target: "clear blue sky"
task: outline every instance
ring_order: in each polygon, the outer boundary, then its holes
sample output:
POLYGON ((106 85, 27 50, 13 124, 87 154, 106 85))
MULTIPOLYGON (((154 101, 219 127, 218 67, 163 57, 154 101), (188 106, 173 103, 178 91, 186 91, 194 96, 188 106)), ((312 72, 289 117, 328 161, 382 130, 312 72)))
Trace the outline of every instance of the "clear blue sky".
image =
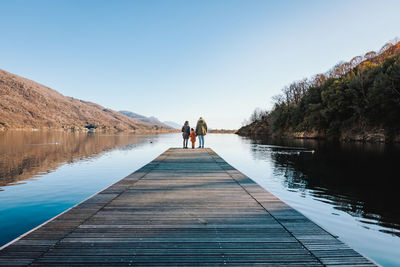
POLYGON ((180 123, 188 119, 193 125, 199 116, 203 116, 211 128, 238 128, 256 107, 271 108, 271 97, 279 93, 282 87, 296 80, 326 71, 341 60, 347 60, 371 50, 377 50, 386 42, 400 35, 400 1, 337 0, 333 1, 257 1, 253 0, 167 1, 84 1, 60 0, 10 1, 0 0, 0 68, 44 84, 68 96, 94 102, 116 110, 128 110, 149 116, 153 115, 162 120, 171 120, 180 123))

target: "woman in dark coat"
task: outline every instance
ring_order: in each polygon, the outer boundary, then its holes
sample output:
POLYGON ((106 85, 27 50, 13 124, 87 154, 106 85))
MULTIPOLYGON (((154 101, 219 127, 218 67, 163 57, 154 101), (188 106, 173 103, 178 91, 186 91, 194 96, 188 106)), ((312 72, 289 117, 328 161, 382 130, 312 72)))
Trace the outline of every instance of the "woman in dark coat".
POLYGON ((188 144, 188 141, 190 133, 190 128, 188 120, 187 122, 186 120, 182 128, 183 144, 183 148, 187 148, 188 144))

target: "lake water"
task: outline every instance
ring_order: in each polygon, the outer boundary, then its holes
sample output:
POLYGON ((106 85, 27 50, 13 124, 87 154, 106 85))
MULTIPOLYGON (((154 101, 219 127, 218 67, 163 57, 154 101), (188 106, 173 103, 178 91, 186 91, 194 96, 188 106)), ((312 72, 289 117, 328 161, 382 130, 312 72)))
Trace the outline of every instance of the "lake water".
MULTIPOLYGON (((253 140, 232 134, 207 134, 206 139, 206 146, 211 148, 229 163, 268 190, 338 237, 353 248, 384 266, 400 266, 400 209, 396 182, 399 177, 400 145, 348 143, 338 143, 297 140, 253 140)), ((6 243, 122 178, 133 172, 150 161, 170 147, 179 147, 181 143, 181 134, 139 135, 112 135, 78 134, 58 132, 51 133, 29 132, 0 132, 0 246, 6 243)))

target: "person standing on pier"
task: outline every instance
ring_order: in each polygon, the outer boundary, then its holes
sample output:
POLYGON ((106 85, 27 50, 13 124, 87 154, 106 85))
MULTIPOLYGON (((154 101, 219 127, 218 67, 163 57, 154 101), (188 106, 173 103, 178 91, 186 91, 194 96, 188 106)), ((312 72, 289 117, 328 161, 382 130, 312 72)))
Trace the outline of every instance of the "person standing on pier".
POLYGON ((190 133, 190 128, 188 120, 187 122, 186 120, 182 128, 183 144, 183 148, 187 148, 188 144, 188 141, 190 133))
POLYGON ((199 147, 197 148, 204 148, 204 136, 206 135, 207 131, 207 125, 205 121, 202 117, 200 117, 197 123, 196 128, 196 135, 198 136, 199 142, 199 147))

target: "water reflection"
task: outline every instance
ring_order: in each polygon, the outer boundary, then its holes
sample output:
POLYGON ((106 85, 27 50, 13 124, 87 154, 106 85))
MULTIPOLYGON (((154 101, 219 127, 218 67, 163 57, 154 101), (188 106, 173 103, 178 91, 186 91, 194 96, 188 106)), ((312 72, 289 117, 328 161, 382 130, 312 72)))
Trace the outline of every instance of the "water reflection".
POLYGON ((400 236, 400 210, 398 206, 398 189, 395 185, 398 175, 399 147, 395 145, 351 143, 336 143, 307 140, 253 140, 251 150, 254 157, 259 160, 270 160, 274 163, 273 168, 274 175, 283 177, 282 182, 288 191, 306 192, 316 200, 333 205, 335 209, 343 211, 354 217, 358 217, 363 226, 367 228, 371 225, 379 225, 383 227, 378 231, 400 236), (299 149, 287 148, 282 148, 264 144, 269 144, 294 147, 299 147, 299 149))
POLYGON ((125 149, 129 150, 147 141, 149 137, 144 135, 97 135, 81 133, 51 132, 6 132, 0 133, 0 186, 14 185, 21 183, 25 180, 51 172, 64 163, 72 163, 75 161, 93 158, 101 155, 105 152, 114 149, 125 149))
MULTIPOLYGON (((258 183, 357 250, 375 260, 384 266, 400 266, 399 251, 400 244, 399 231, 400 218, 397 195, 396 178, 398 177, 399 145, 318 142, 310 140, 254 140, 231 134, 208 134, 206 138, 206 146, 210 147, 233 166, 253 179, 258 183)), ((43 133, 33 132, 0 133, 0 179, 3 190, 0 194, 0 246, 56 215, 105 187, 114 183, 149 162, 170 147, 181 147, 181 137, 180 133, 153 135, 110 136, 98 135, 67 134, 62 132, 43 133)))

